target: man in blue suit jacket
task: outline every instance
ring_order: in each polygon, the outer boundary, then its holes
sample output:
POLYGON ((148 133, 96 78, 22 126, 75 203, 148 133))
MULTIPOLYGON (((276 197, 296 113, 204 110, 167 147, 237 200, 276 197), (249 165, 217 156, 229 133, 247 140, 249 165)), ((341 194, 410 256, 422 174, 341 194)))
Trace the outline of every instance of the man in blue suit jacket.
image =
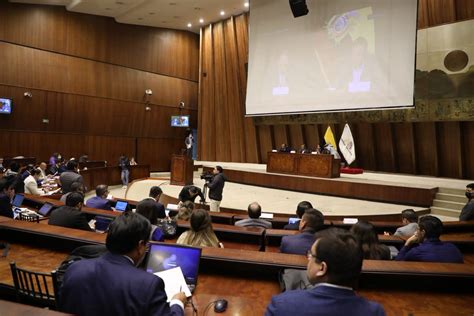
POLYGON ((306 209, 299 223, 299 228, 300 234, 288 236, 284 236, 281 243, 280 248, 280 252, 284 253, 305 255, 311 247, 315 241, 315 232, 319 230, 323 227, 324 223, 324 218, 323 214, 319 211, 310 207, 309 209, 306 209))
POLYGON ((315 285, 313 289, 288 291, 273 297, 265 312, 265 316, 278 315, 284 316, 289 315, 307 316, 320 315, 349 315, 354 316, 385 315, 383 307, 377 303, 369 301, 355 294, 352 288, 359 277, 362 265, 362 252, 356 240, 350 233, 331 228, 323 231, 325 234, 314 243, 308 253, 307 275, 310 282, 315 285))
POLYGON ((91 198, 87 200, 86 205, 87 207, 106 210, 112 210, 111 203, 107 198, 107 197, 109 193, 108 186, 104 184, 103 184, 96 186, 96 196, 91 198))
POLYGON ((110 224, 106 241, 107 253, 97 259, 81 260, 71 265, 66 271, 59 297, 58 304, 61 311, 81 316, 128 315, 184 315, 184 304, 186 297, 183 292, 176 294, 168 305, 163 280, 152 274, 136 268, 142 260, 146 251, 146 244, 150 235, 151 225, 145 217, 131 212, 125 212, 110 224))

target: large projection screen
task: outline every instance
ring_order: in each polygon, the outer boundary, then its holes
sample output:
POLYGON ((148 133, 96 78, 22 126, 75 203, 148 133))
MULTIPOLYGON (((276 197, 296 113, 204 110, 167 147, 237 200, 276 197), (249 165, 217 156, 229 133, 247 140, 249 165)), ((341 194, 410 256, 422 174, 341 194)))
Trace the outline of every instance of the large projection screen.
POLYGON ((252 0, 250 4, 248 81, 245 113, 249 116, 262 115, 378 109, 414 106, 414 85, 417 19, 417 0, 306 0, 310 14, 295 19, 291 12, 288 0, 252 0))

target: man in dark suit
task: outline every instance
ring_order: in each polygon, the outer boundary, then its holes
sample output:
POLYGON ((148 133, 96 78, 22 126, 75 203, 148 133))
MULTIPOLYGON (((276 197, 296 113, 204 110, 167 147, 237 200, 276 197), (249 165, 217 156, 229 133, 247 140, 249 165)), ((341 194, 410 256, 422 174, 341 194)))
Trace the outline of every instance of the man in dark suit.
MULTIPOLYGON (((297 206, 296 214, 299 219, 301 219, 306 209, 313 208, 312 204, 310 202, 306 201, 301 201, 297 206)), ((284 229, 291 230, 299 230, 299 221, 296 222, 291 224, 284 225, 284 229)))
POLYGON ((377 303, 369 301, 357 295, 353 290, 361 271, 363 257, 362 252, 355 238, 349 232, 330 229, 321 232, 332 231, 336 233, 326 233, 315 242, 308 253, 307 277, 310 283, 314 285, 312 289, 287 291, 281 294, 273 296, 264 315, 296 315, 300 316, 319 315, 345 315, 360 316, 375 315, 379 316, 386 315, 382 306, 377 303))
POLYGON ((62 173, 61 174, 59 179, 61 186, 63 194, 70 192, 71 190, 70 188, 73 182, 78 182, 83 183, 83 178, 82 176, 78 174, 78 165, 77 161, 73 160, 69 160, 66 166, 66 171, 62 173))
POLYGON ((96 259, 81 260, 71 265, 66 271, 58 302, 61 311, 78 315, 96 316, 111 315, 184 315, 184 303, 186 299, 184 293, 175 294, 168 305, 163 280, 152 274, 136 268, 144 258, 151 227, 149 221, 143 216, 130 212, 125 212, 110 224, 106 242, 106 246, 109 252, 96 259))
POLYGON ((259 227, 269 229, 273 228, 272 227, 272 223, 266 220, 262 219, 260 219, 261 213, 261 206, 256 202, 254 202, 248 205, 248 218, 237 221, 234 225, 236 226, 245 227, 259 227))
POLYGON ((93 197, 87 200, 86 205, 87 207, 106 210, 112 210, 111 201, 108 200, 107 197, 109 193, 108 186, 104 184, 103 184, 96 186, 96 196, 93 197))
POLYGON ((158 213, 158 218, 165 218, 166 216, 165 208, 163 204, 159 202, 162 193, 162 189, 158 186, 152 186, 150 189, 149 193, 149 197, 142 201, 147 200, 149 199, 154 201, 158 208, 157 215, 158 213))
POLYGON ((14 216, 11 204, 12 199, 15 194, 14 183, 14 179, 2 178, 0 180, 0 216, 4 216, 12 218, 14 216))
POLYGON ((324 224, 324 217, 322 213, 318 210, 310 208, 311 209, 306 209, 301 221, 299 223, 299 229, 300 233, 296 235, 288 236, 284 236, 281 241, 280 252, 284 253, 305 255, 315 241, 315 232, 321 230, 324 224))
POLYGON ((88 224, 86 214, 81 212, 84 200, 84 196, 78 192, 72 192, 66 199, 66 205, 58 208, 51 213, 48 223, 49 225, 53 225, 66 227, 84 230, 89 231, 93 231, 91 227, 88 224))
POLYGON ((474 220, 474 198, 473 200, 474 192, 474 183, 471 183, 466 186, 466 190, 465 194, 468 199, 468 201, 462 210, 459 219, 461 221, 469 221, 474 220))

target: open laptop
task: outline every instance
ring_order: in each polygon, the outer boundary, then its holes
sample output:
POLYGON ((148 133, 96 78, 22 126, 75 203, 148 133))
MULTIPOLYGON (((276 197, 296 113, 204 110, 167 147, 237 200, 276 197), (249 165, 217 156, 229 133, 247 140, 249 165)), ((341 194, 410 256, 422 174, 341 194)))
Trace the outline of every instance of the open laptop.
POLYGON ((126 211, 126 210, 128 206, 128 202, 124 201, 117 200, 119 201, 116 202, 115 209, 117 211, 122 211, 120 212, 126 211))
POLYGON ((50 203, 46 202, 38 211, 38 215, 39 214, 44 217, 49 216, 49 215, 54 207, 54 205, 50 203))
POLYGON ((191 292, 193 292, 197 284, 199 265, 201 254, 201 248, 189 247, 175 244, 155 243, 150 244, 150 248, 146 264, 146 271, 152 273, 158 272, 174 268, 178 266, 181 268, 186 282, 191 292))
POLYGON ((23 203, 24 197, 24 195, 20 194, 15 194, 14 199, 13 197, 12 205, 17 208, 20 208, 23 203))

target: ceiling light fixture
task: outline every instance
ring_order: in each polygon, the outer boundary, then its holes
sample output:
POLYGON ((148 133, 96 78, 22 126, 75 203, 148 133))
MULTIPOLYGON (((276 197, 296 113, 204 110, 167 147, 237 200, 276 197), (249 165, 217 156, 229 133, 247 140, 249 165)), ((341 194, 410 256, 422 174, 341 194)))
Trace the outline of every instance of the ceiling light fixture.
POLYGON ((225 15, 225 13, 226 12, 222 11, 220 13, 221 16, 225 15))
POLYGON ((244 5, 245 7, 249 7, 249 2, 245 2, 244 5))
POLYGON ((204 19, 200 18, 202 19, 199 19, 200 24, 201 23, 204 23, 204 19))
POLYGON ((187 25, 188 28, 191 28, 192 26, 191 22, 190 24, 189 22, 187 25))

